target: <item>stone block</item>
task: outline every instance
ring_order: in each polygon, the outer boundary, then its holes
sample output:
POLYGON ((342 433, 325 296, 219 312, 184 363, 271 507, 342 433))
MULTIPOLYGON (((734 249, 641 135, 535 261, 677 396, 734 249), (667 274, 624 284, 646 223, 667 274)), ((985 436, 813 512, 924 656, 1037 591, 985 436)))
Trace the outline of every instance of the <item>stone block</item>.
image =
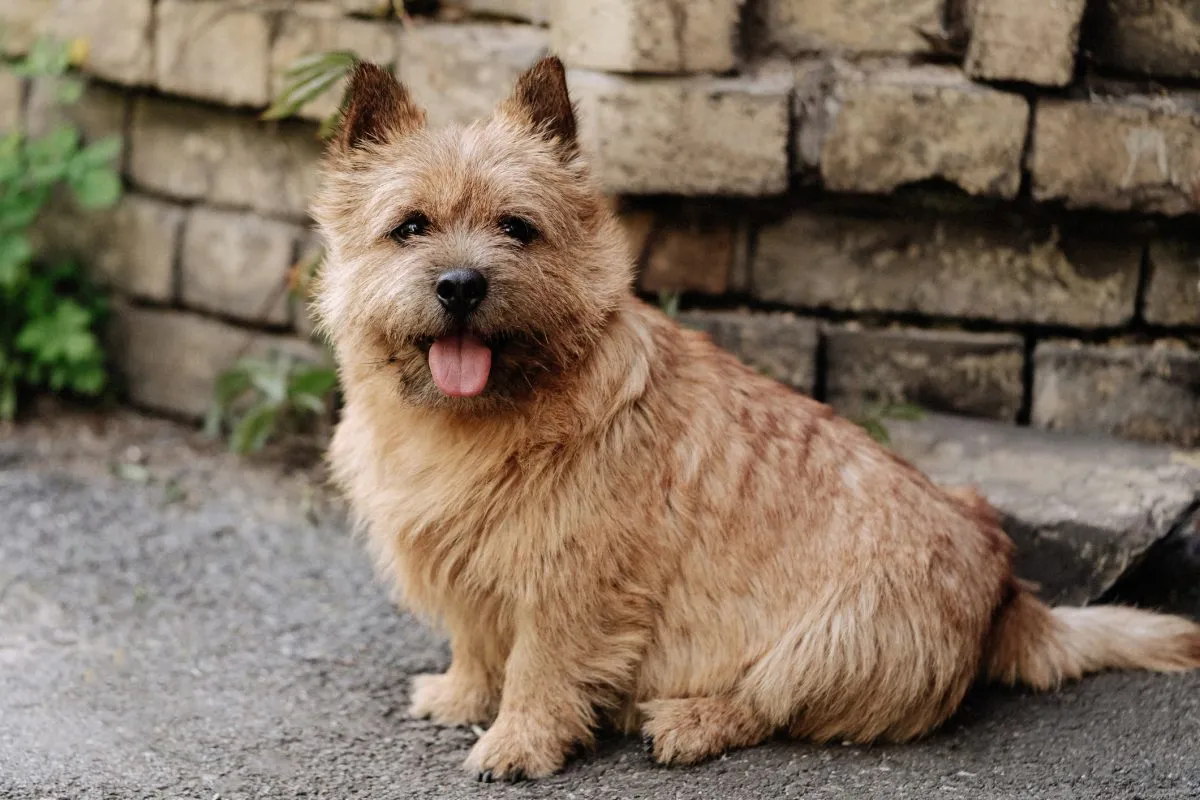
POLYGON ((1200 211, 1200 103, 1192 99, 1167 96, 1100 100, 1096 101, 1046 99, 1038 101, 1030 165, 1033 179, 1033 196, 1040 201, 1061 201, 1069 207, 1096 207, 1114 210, 1177 215, 1200 211))
POLYGON ((725 349, 759 372, 806 393, 811 393, 815 383, 818 336, 817 324, 813 320, 803 319, 787 313, 756 313, 741 311, 695 311, 683 311, 677 319, 681 324, 708 334, 716 345, 725 349))
POLYGON ((206 208, 194 208, 189 215, 182 250, 181 289, 182 301, 187 306, 261 324, 286 324, 289 319, 288 286, 289 270, 296 260, 297 245, 305 232, 298 226, 262 218, 251 214, 206 208))
POLYGON ((791 80, 778 76, 725 78, 700 77, 676 78, 633 78, 573 70, 569 76, 570 89, 579 109, 581 141, 603 186, 609 191, 636 194, 667 193, 690 195, 762 195, 784 192, 788 183, 788 145, 791 80))
POLYGON ((1040 428, 1088 433, 1105 433, 1146 442, 1169 442, 1189 447, 1200 446, 1200 352, 1179 342, 1163 340, 1150 345, 1088 344, 1075 341, 1049 341, 1038 344, 1034 353, 1035 370, 1033 388, 1032 422, 1040 428))
POLYGON ((476 14, 482 14, 521 20, 537 23, 544 23, 548 21, 556 4, 556 0, 461 0, 460 4, 469 12, 476 14))
POLYGON ((410 27, 402 34, 399 47, 398 70, 400 79, 411 89, 416 101, 426 109, 429 124, 435 126, 457 123, 466 123, 491 115, 496 105, 508 96, 518 76, 548 52, 548 34, 545 29, 521 25, 472 24, 428 24, 410 27))
POLYGON ((266 13, 254 7, 215 0, 160 0, 157 5, 157 38, 155 50, 155 77, 157 85, 165 91, 235 106, 265 106, 269 101, 269 70, 271 31, 266 13))
POLYGON ((140 97, 134 108, 131 135, 130 174, 136 184, 177 197, 251 208, 263 213, 302 218, 307 216, 307 204, 319 181, 318 164, 323 147, 311 125, 297 122, 263 123, 253 117, 170 100, 140 97))
POLYGON ((55 0, 5 0, 0 6, 0 53, 12 56, 26 53, 35 40, 39 37, 54 8, 55 0))
POLYGON ((1172 448, 1127 442, 1102 437, 1053 433, 995 422, 931 415, 919 421, 886 420, 892 448, 942 485, 976 487, 1001 514, 1005 529, 1017 544, 1015 574, 1039 584, 1039 595, 1054 604, 1082 604, 1104 595, 1159 542, 1194 517, 1200 464, 1182 458, 1172 448))
POLYGON ((86 142, 114 135, 123 137, 123 150, 128 150, 126 126, 131 100, 129 95, 106 85, 90 81, 85 86, 82 96, 75 103, 64 105, 57 100, 60 83, 54 78, 41 78, 31 82, 25 119, 26 131, 32 136, 43 136, 60 126, 69 124, 79 129, 86 142))
POLYGON ((1070 83, 1073 77, 1081 23, 1087 0, 974 0, 970 44, 966 55, 965 70, 970 77, 981 80, 1018 81, 1046 86, 1064 86, 1070 83))
POLYGON ((736 64, 735 46, 742 0, 690 0, 686 4, 674 0, 573 0, 555 5, 551 20, 552 41, 555 50, 570 67, 610 71, 663 73, 707 71, 722 72, 731 70, 736 64))
POLYGON ((1148 322, 1160 325, 1200 326, 1200 241, 1193 239, 1170 238, 1155 240, 1149 247, 1150 274, 1145 301, 1144 316, 1148 322))
POLYGON ((22 125, 24 89, 25 84, 23 80, 7 69, 0 69, 0 137, 17 129, 22 125))
POLYGON ((821 151, 820 167, 825 186, 836 191, 885 193, 905 184, 935 179, 949 181, 971 194, 1013 198, 1020 188, 1022 156, 1029 118, 1029 104, 1021 96, 971 83, 956 70, 937 66, 879 71, 846 81, 840 90, 840 105, 831 118, 821 151))
POLYGON ((56 202, 46 209, 36 227, 37 251, 50 258, 71 257, 85 265, 100 282, 128 295, 166 303, 175 300, 175 264, 185 212, 184 208, 143 195, 127 194, 114 209, 82 214, 69 202, 56 202))
POLYGON ((873 54, 901 54, 922 53, 930 50, 930 43, 919 32, 940 29, 943 0, 765 0, 763 9, 764 27, 771 43, 792 55, 816 52, 839 52, 873 54))
POLYGON ((667 217, 649 237, 640 282, 642 290, 648 292, 695 292, 717 296, 728 290, 737 247, 744 242, 738 234, 738 225, 728 219, 714 219, 712 214, 687 212, 667 217))
POLYGON ((152 82, 154 69, 153 58, 155 50, 153 38, 154 10, 153 0, 55 0, 52 11, 44 18, 43 27, 46 33, 62 42, 80 38, 86 42, 86 56, 80 66, 85 72, 119 83, 140 85, 152 82))
MULTIPOLYGON (((339 17, 333 18, 301 13, 287 15, 283 20, 271 49, 272 96, 278 96, 286 83, 285 72, 302 56, 331 51, 348 51, 356 53, 361 59, 388 66, 395 62, 398 34, 398 27, 390 23, 339 17)), ((345 79, 338 82, 300 109, 298 115, 310 119, 324 119, 338 112, 345 87, 345 79)))
POLYGON ((112 349, 130 399, 139 406, 195 419, 202 418, 212 405, 214 386, 217 377, 246 355, 264 356, 276 351, 314 362, 325 360, 320 349, 297 337, 264 334, 187 312, 119 306, 113 320, 112 349))
POLYGON ((1194 0, 1098 0, 1092 4, 1090 27, 1092 38, 1087 44, 1090 56, 1096 63, 1123 71, 1155 76, 1186 78, 1200 77, 1200 5, 1194 0))
POLYGON ((1024 348, 1022 337, 1016 334, 907 329, 864 329, 847 326, 831 326, 826 333, 826 400, 845 413, 856 414, 872 404, 911 403, 928 410, 1015 421, 1022 404, 1024 348))
POLYGON ((841 210, 808 209, 760 229, 751 280, 753 293, 761 300, 803 307, 862 312, 912 312, 939 316, 1087 327, 1109 327, 1127 323, 1133 318, 1142 248, 1128 236, 1051 228, 1012 215, 954 216, 926 212, 877 217, 841 210))

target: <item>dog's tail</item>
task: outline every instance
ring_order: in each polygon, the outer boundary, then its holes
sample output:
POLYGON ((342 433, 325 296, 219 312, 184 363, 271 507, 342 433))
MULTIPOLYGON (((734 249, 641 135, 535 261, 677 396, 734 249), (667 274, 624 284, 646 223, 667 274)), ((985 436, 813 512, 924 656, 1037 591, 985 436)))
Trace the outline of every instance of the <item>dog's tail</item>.
POLYGON ((1013 597, 1000 612, 992 631, 984 662, 986 677, 993 681, 1010 684, 1022 683, 1038 689, 1048 689, 1091 672, 1112 668, 1175 672, 1200 668, 1200 625, 1184 618, 1119 606, 1065 607, 1051 609, 1025 590, 1015 587, 1013 597))

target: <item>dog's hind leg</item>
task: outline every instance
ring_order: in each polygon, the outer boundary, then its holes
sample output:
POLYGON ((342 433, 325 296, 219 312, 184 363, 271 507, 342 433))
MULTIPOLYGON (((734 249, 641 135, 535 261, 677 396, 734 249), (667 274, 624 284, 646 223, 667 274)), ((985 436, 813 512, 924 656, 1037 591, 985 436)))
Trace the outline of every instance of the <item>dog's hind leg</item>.
POLYGON ((692 764, 718 755, 730 749, 754 746, 769 737, 773 730, 770 723, 758 716, 752 708, 730 695, 654 700, 638 704, 644 719, 641 729, 654 760, 662 764, 692 764))

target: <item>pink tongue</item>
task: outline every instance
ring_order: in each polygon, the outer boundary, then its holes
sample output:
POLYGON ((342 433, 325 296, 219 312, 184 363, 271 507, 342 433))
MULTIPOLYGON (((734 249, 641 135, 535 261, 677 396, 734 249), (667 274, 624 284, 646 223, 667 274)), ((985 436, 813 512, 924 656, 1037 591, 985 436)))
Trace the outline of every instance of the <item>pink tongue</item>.
POLYGON ((453 397, 474 397, 484 390, 489 376, 491 364, 491 350, 477 338, 468 334, 438 338, 431 345, 428 356, 429 366, 435 383, 444 394, 453 397))

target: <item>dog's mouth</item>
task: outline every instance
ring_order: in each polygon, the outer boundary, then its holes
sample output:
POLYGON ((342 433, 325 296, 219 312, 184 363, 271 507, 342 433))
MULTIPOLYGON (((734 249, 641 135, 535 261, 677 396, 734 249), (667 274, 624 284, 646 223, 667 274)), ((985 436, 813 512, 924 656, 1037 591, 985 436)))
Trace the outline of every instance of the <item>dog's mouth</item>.
POLYGON ((502 352, 518 337, 514 334, 482 335, 468 331, 458 331, 437 336, 427 336, 419 339, 414 343, 425 355, 432 380, 441 393, 451 398, 470 398, 479 396, 488 388, 489 380, 493 375, 496 355, 502 352))
POLYGON ((430 341, 427 355, 430 371, 435 385, 448 397, 475 397, 482 393, 486 387, 491 372, 493 349, 486 341, 473 334, 464 332, 434 338, 430 341))

